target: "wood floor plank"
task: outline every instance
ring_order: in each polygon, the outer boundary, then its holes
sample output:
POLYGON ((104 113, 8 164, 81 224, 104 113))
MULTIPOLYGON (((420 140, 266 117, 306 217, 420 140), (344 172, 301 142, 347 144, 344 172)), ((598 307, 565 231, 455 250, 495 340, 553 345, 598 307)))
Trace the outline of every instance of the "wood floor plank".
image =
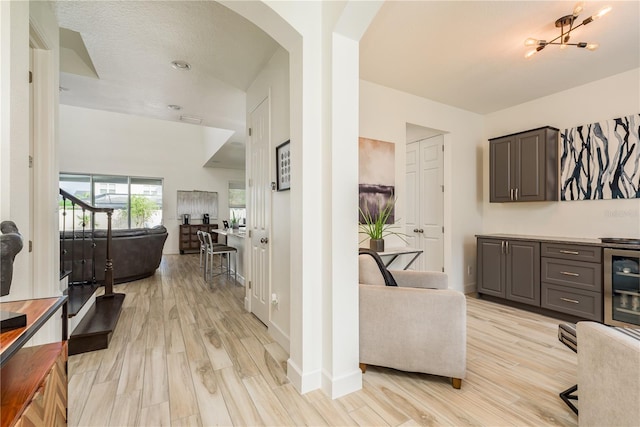
POLYGON ((219 331, 214 327, 212 328, 200 329, 200 331, 203 343, 211 361, 214 370, 220 369, 233 366, 233 363, 225 348, 219 331))
POLYGON ((254 362, 261 374, 272 388, 288 383, 289 381, 286 375, 286 370, 283 370, 281 365, 261 343, 254 337, 251 337, 242 339, 242 344, 245 349, 254 362))
POLYGON ((323 418, 315 407, 296 391, 291 383, 274 388, 273 391, 287 411, 292 420, 294 426, 324 426, 328 425, 326 420, 323 418))
POLYGON ((242 379, 255 376, 261 373, 252 358, 240 341, 234 334, 226 334, 221 337, 225 348, 230 359, 240 378, 242 379))
POLYGON ((143 386, 145 359, 145 351, 138 348, 133 345, 129 345, 126 349, 121 373, 118 384, 117 394, 124 394, 142 390, 143 386))
POLYGON ((117 381, 107 381, 109 382, 96 383, 92 386, 88 394, 88 398, 77 425, 82 426, 98 426, 107 425, 110 418, 116 395, 117 385, 117 381))
POLYGON ((185 351, 185 346, 183 337, 181 324, 179 319, 173 320, 165 321, 166 328, 164 330, 164 337, 166 352, 169 353, 181 353, 185 351))
POLYGON ((169 353, 167 356, 167 363, 171 419, 173 420, 191 417, 193 415, 197 415, 199 411, 195 395, 189 364, 185 353, 169 353))
MULTIPOLYGON (((71 425, 79 425, 81 415, 89 396, 89 393, 68 392, 68 423, 71 425)), ((73 374, 69 376, 68 386, 68 390, 91 390, 97 371, 87 371, 73 374)))
POLYGON ((143 385, 142 406, 143 408, 165 402, 168 402, 169 397, 168 384, 168 376, 165 347, 156 347, 151 349, 146 349, 143 385))
POLYGON ((171 425, 169 401, 163 402, 142 408, 141 411, 138 425, 141 426, 165 427, 170 427, 171 425))
POLYGON ((235 425, 243 425, 248 426, 265 425, 253 402, 245 386, 233 367, 227 367, 221 369, 215 370, 215 374, 233 423, 235 425))
POLYGON ((137 390, 122 394, 117 394, 115 400, 111 415, 109 422, 109 426, 113 427, 134 426, 136 425, 141 413, 141 390, 137 390))
POLYGON ((293 422, 286 410, 278 399, 273 393, 270 386, 264 378, 260 376, 254 376, 242 380, 265 425, 281 426, 286 425, 292 425, 293 422))
POLYGON ((220 425, 231 425, 232 421, 223 396, 219 386, 217 377, 209 359, 207 358, 199 360, 190 361, 191 375, 194 386, 194 390, 199 407, 199 412, 203 425, 209 426, 220 425))

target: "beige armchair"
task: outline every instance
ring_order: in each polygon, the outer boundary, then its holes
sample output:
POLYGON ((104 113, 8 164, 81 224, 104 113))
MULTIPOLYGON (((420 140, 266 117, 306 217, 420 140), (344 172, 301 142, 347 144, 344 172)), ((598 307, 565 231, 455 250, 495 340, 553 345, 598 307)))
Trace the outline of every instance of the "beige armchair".
POLYGON ((419 372, 452 378, 453 387, 459 389, 466 372, 466 300, 463 293, 447 289, 447 276, 442 272, 390 271, 398 286, 386 286, 383 273, 373 257, 367 254, 359 254, 360 366, 364 374, 367 365, 382 366, 410 372, 419 372))
POLYGON ((579 410, 578 425, 583 426, 640 426, 640 330, 621 330, 593 322, 577 322, 578 354, 578 402, 579 410))

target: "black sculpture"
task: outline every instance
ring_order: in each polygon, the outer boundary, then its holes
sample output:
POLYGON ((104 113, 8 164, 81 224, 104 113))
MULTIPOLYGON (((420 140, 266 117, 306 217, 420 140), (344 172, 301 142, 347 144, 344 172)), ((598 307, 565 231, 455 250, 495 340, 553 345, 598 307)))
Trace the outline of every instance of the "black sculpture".
MULTIPOLYGON (((23 248, 23 241, 18 229, 14 222, 10 221, 4 221, 0 223, 0 262, 0 296, 5 296, 9 294, 12 281, 13 271, 13 264, 15 257, 23 248)), ((0 330, 5 331, 26 326, 26 315, 22 313, 16 313, 4 311, 0 311, 0 330)))
POLYGON ((0 225, 0 230, 2 234, 0 236, 0 262, 1 266, 0 273, 0 296, 5 296, 9 294, 12 280, 13 270, 13 264, 15 257, 23 248, 23 242, 22 237, 15 223, 11 221, 3 221, 0 225))

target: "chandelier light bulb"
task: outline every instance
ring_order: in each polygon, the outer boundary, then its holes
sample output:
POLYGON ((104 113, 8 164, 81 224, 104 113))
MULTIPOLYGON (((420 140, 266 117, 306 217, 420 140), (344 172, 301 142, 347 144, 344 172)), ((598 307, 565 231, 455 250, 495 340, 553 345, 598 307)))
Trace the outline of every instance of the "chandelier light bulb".
POLYGON ((564 43, 560 45, 560 49, 563 50, 565 50, 568 46, 568 45, 564 43))
POLYGON ((590 51, 594 51, 598 49, 599 45, 596 43, 589 43, 588 45, 587 43, 586 49, 590 51))
POLYGON ((612 10, 612 7, 610 6, 605 6, 595 15, 592 17, 594 21, 595 20, 598 19, 602 17, 608 13, 612 10))
POLYGON ((584 2, 578 2, 575 6, 573 12, 573 16, 576 17, 584 10, 584 2))
POLYGON ((529 59, 537 53, 537 50, 535 49, 533 49, 529 51, 524 55, 525 59, 529 59))
POLYGON ((534 46, 538 45, 538 40, 533 38, 527 38, 524 43, 525 46, 534 46))

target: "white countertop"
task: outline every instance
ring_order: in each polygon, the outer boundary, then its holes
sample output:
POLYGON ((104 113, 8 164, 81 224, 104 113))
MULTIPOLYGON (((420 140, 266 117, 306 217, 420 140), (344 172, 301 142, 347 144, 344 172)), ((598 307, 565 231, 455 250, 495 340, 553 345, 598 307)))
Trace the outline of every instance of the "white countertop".
POLYGON ((229 236, 234 236, 240 238, 246 238, 247 236, 246 230, 233 229, 229 228, 230 229, 212 229, 211 231, 220 235, 229 236))

